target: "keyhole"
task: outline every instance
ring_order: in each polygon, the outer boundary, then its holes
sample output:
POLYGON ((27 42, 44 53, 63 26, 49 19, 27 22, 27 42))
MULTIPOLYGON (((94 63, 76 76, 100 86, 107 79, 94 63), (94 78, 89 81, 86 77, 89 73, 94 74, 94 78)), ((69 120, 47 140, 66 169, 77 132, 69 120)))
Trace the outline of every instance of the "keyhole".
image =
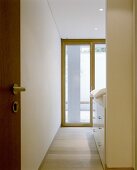
POLYGON ((13 111, 14 113, 18 112, 19 106, 19 105, 18 101, 14 101, 13 106, 13 111))

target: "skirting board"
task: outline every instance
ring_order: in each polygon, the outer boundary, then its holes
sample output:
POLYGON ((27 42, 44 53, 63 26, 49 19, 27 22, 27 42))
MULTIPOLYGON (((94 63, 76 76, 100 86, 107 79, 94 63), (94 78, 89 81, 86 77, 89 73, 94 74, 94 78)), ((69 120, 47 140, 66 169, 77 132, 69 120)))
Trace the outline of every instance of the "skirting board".
POLYGON ((134 170, 134 168, 109 168, 106 166, 105 170, 134 170))
POLYGON ((106 168, 106 170, 134 170, 134 168, 106 168))

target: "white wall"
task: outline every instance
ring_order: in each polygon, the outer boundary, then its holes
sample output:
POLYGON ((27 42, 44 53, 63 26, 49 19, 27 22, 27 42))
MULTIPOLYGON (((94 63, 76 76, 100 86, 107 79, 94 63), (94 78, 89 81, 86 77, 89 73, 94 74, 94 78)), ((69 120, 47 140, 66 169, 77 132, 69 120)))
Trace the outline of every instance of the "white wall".
POLYGON ((60 39, 46 0, 22 0, 21 3, 21 78, 21 84, 26 87, 26 92, 22 93, 22 118, 21 132, 22 142, 21 146, 22 158, 21 157, 22 165, 22 170, 37 170, 50 144, 60 125, 60 102, 61 98, 60 93, 60 80, 61 82, 60 73, 60 39))
POLYGON ((133 43, 132 35, 133 31, 132 22, 133 17, 132 16, 133 11, 132 8, 132 0, 107 0, 107 10, 108 8, 107 15, 107 116, 106 120, 107 124, 106 130, 106 162, 108 167, 133 167, 132 156, 132 108, 133 98, 132 94, 133 70, 133 65, 132 61, 133 57, 133 43))

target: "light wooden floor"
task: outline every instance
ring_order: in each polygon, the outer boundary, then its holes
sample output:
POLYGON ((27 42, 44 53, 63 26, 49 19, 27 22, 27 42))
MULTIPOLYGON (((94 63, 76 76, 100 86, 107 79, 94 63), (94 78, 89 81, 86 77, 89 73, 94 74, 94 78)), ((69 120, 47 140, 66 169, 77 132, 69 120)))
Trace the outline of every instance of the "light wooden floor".
POLYGON ((102 167, 95 143, 92 132, 92 128, 85 128, 81 127, 83 128, 60 128, 60 129, 50 147, 45 160, 44 161, 40 170, 103 170, 102 167))

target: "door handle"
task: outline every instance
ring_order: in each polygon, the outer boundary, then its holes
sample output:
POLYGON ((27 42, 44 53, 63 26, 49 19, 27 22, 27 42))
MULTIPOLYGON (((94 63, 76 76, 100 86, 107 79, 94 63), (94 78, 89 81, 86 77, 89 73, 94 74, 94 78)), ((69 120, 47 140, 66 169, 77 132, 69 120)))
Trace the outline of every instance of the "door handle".
POLYGON ((14 84, 13 87, 13 94, 17 94, 21 92, 25 91, 27 90, 23 87, 18 86, 18 84, 14 84))

